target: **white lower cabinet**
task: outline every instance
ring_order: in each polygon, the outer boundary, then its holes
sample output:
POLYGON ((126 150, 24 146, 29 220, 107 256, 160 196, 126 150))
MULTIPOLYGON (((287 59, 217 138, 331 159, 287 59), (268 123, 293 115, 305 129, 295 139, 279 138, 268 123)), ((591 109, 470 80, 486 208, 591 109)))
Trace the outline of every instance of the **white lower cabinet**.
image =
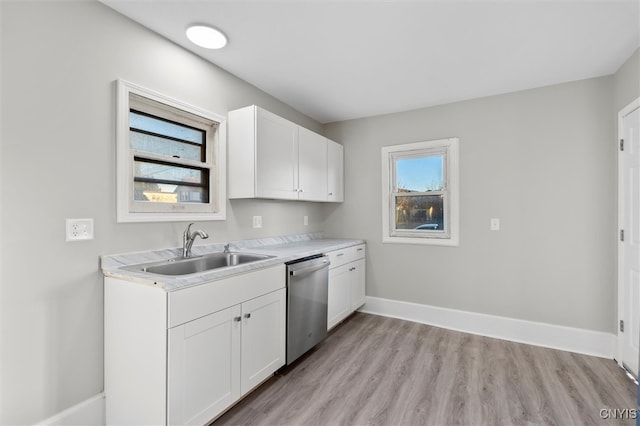
POLYGON ((169 330, 169 380, 168 384, 169 424, 205 424, 223 411, 238 399, 274 373, 285 361, 285 331, 283 326, 286 313, 286 304, 285 288, 173 328, 169 330))
POLYGON ((329 330, 365 303, 365 291, 366 279, 365 270, 366 266, 365 253, 365 244, 359 245, 340 250, 333 251, 328 253, 331 263, 329 273, 328 296, 328 315, 327 324, 329 330))
POLYGON ((351 275, 348 264, 329 269, 328 293, 327 322, 328 329, 330 329, 351 313, 351 288, 350 281, 351 275))
POLYGON ((172 292, 166 292, 156 287, 107 277, 105 281, 105 380, 106 424, 167 425, 203 425, 209 422, 270 376, 285 363, 286 291, 284 287, 285 272, 283 264, 172 292))
POLYGON ((351 263, 349 270, 350 274, 350 288, 351 292, 350 299, 351 305, 350 307, 352 312, 362 306, 365 302, 365 272, 366 264, 364 258, 351 263))
POLYGON ((240 314, 240 306, 234 306, 169 330, 168 407, 169 424, 204 424, 222 411, 240 397, 240 362, 241 340, 240 323, 233 320, 240 314))
POLYGON ((240 379, 241 396, 250 391, 271 375, 279 368, 285 364, 286 350, 285 334, 286 322, 286 290, 282 289, 273 293, 254 299, 242 304, 241 372, 240 379))

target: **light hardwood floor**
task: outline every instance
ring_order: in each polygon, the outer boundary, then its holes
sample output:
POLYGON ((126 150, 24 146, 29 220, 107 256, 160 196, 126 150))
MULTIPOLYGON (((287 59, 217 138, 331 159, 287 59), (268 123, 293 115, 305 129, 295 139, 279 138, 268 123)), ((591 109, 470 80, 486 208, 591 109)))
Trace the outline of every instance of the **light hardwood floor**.
POLYGON ((332 331, 326 340, 304 357, 268 381, 216 421, 213 426, 232 425, 564 425, 636 424, 627 411, 626 419, 602 419, 600 409, 635 409, 636 387, 614 361, 457 332, 416 323, 360 313, 356 313, 332 331))

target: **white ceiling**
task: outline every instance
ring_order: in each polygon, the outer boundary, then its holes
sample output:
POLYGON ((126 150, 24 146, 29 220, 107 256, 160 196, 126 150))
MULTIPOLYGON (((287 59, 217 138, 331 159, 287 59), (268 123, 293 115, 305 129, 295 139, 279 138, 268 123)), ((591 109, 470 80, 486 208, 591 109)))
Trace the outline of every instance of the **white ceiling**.
POLYGON ((611 74, 615 72, 640 44, 640 2, 636 0, 565 1, 483 0, 452 1, 440 0, 423 1, 319 0, 284 1, 262 0, 100 0, 105 4, 261 89, 309 116, 323 123, 388 113, 611 74), (224 49, 211 51, 191 45, 183 30, 192 23, 210 24, 226 33, 230 42, 224 49))

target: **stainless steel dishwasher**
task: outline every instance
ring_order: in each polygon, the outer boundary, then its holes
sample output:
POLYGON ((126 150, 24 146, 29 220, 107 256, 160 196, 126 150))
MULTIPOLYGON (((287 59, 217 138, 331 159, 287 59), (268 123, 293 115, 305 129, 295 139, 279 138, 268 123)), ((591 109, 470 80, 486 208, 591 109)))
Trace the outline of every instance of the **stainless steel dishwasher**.
POLYGON ((326 337, 327 333, 328 268, 330 263, 328 256, 316 255, 287 263, 287 328, 286 351, 286 365, 290 364, 326 337))

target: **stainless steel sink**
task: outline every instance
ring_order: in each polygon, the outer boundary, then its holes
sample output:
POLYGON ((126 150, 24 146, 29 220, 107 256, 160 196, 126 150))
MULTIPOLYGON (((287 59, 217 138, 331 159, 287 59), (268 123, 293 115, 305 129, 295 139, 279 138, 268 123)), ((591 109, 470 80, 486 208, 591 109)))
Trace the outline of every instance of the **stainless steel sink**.
POLYGON ((189 258, 182 258, 172 259, 164 261, 141 264, 125 267, 127 270, 171 276, 193 274, 210 270, 234 266, 259 261, 275 257, 273 256, 249 253, 229 252, 231 253, 215 253, 207 255, 189 258))

